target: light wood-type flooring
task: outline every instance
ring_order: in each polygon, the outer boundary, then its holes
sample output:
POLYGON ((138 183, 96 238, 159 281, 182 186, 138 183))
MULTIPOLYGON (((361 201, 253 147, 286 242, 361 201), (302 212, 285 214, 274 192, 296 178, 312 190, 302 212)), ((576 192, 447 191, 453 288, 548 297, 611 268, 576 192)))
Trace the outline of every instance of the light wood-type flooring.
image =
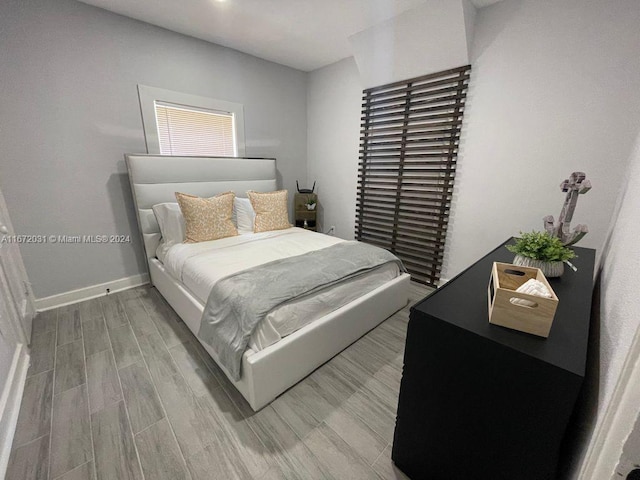
MULTIPOLYGON (((397 313, 255 414, 183 323, 153 287, 145 286, 41 313, 34 320, 30 366, 6 479, 11 480, 144 479, 148 480, 321 479, 406 479, 393 465, 390 458, 409 307, 397 313)), ((426 296, 428 289, 412 284, 412 302, 426 296)))

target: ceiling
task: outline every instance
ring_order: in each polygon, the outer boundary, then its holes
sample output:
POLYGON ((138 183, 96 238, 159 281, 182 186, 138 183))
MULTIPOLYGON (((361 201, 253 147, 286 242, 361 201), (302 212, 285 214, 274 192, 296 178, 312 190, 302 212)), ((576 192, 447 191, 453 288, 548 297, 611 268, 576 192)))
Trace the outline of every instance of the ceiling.
MULTIPOLYGON (((182 0, 79 0, 85 3, 177 32, 238 50, 271 61, 305 71, 311 71, 352 55, 348 38, 352 35, 392 18, 423 3, 428 0, 182 0)), ((479 8, 501 0, 471 0, 479 8)))

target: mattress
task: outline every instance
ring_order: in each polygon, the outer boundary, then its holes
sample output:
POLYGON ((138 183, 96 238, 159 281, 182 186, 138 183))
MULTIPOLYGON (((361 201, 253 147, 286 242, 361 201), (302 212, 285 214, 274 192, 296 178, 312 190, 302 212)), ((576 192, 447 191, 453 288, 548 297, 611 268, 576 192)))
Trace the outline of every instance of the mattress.
MULTIPOLYGON (((211 290, 218 280, 237 272, 279 259, 302 254, 330 246, 345 240, 294 227, 285 230, 246 234, 213 241, 190 244, 180 243, 165 249, 162 245, 158 248, 158 257, 172 277, 179 281, 204 305, 211 290)), ((292 300, 272 310, 254 332, 248 346, 255 351, 262 350, 313 321, 337 309, 398 276, 400 272, 396 264, 388 264, 310 295, 292 300)))

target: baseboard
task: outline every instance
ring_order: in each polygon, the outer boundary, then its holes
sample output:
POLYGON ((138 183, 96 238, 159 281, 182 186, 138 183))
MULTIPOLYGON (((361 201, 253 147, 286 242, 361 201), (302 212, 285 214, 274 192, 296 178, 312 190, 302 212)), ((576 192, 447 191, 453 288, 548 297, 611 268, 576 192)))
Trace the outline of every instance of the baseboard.
POLYGON ((29 357, 25 344, 19 344, 14 353, 11 368, 0 399, 0 478, 5 478, 9 460, 23 394, 29 365, 29 357))
POLYGON ((62 293, 47 297, 36 299, 35 303, 37 311, 42 311, 51 309, 70 304, 76 303, 93 298, 105 295, 108 288, 111 293, 149 283, 149 277, 148 273, 144 273, 104 283, 62 293))

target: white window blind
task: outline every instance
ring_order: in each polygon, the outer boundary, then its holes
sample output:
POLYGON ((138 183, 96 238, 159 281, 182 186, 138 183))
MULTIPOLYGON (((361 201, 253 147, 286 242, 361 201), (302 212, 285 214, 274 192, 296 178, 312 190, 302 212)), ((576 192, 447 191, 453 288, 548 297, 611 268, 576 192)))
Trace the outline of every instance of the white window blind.
POLYGON ((160 153, 164 155, 191 155, 222 156, 237 156, 237 149, 234 125, 234 117, 233 113, 201 109, 155 101, 155 109, 160 147, 160 153))

